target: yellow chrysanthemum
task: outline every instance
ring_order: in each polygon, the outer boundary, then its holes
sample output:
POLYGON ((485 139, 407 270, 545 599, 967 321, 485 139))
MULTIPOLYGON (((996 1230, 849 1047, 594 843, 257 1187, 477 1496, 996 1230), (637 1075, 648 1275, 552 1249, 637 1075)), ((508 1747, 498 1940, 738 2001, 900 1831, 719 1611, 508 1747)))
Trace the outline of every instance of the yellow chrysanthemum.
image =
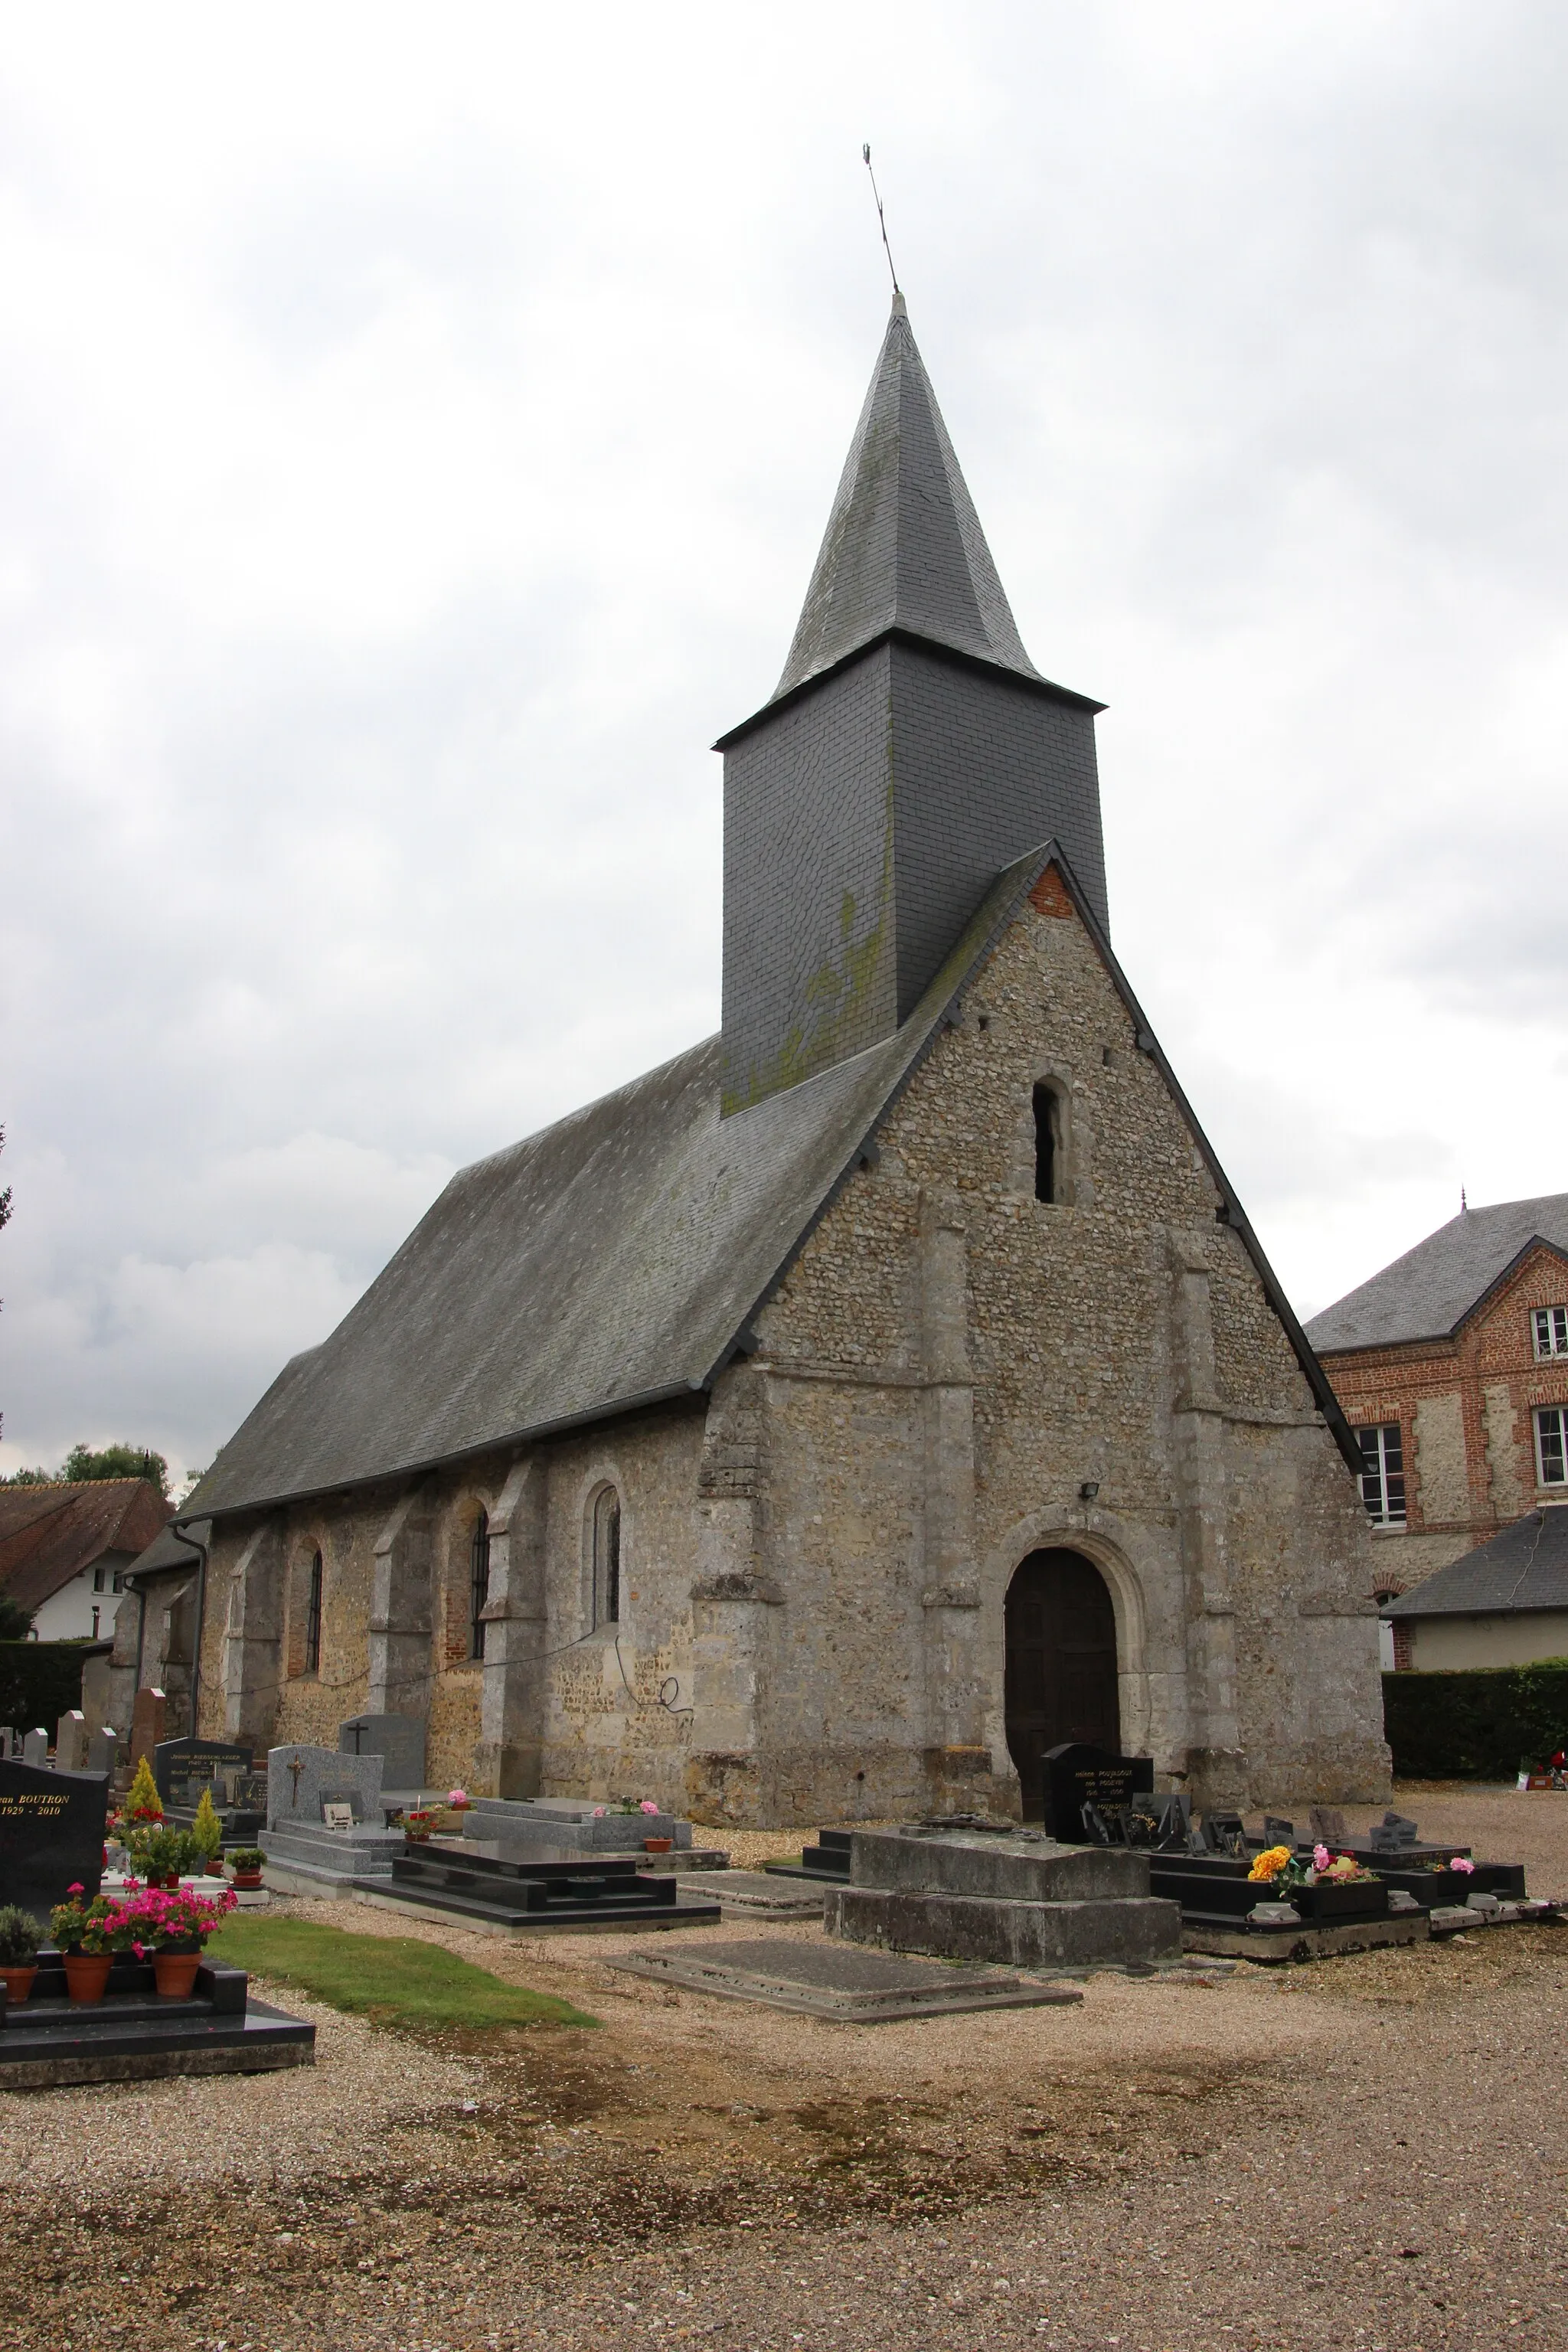
POLYGON ((1289 1862, 1291 1850, 1284 1845, 1277 1845, 1259 1853, 1248 1872, 1248 1882, 1268 1882, 1280 1874, 1289 1862))

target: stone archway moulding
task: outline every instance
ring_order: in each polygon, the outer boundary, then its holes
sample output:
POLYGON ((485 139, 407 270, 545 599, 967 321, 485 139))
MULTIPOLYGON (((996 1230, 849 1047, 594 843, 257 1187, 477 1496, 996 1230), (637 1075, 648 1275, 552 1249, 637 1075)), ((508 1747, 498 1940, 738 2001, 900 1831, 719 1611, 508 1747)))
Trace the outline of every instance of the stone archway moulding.
POLYGON ((1123 1528, 1113 1515, 1079 1507, 1076 1512, 1063 1507, 1049 1508, 1016 1522, 981 1564, 982 1638, 984 1653, 999 1662, 994 1683, 994 1723, 987 1728, 994 1756, 1008 1768, 1000 1663, 1005 1652, 1005 1601, 1013 1576, 1022 1560, 1037 1549, 1062 1548, 1078 1551, 1101 1571, 1110 1593, 1116 1629, 1119 1696, 1123 1743, 1128 1753, 1152 1753, 1159 1763, 1171 1742, 1172 1727, 1155 1719, 1167 1711, 1155 1706, 1151 1681, 1145 1585, 1148 1573, 1158 1571, 1146 1530, 1123 1528), (1150 1551, 1147 1566, 1142 1570, 1133 1555, 1150 1551))

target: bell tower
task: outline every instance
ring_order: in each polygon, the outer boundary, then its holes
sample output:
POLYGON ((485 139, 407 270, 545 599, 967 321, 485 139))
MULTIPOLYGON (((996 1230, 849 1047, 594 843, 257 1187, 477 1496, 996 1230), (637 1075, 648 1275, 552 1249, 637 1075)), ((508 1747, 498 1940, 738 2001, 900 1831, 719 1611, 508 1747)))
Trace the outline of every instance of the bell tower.
POLYGON ((1055 835, 1108 929, 1093 719, 1101 705, 1042 677, 1025 651, 908 321, 904 298, 898 293, 783 675, 768 704, 719 740, 724 757, 723 1107, 727 1116, 826 1068, 889 1035, 911 1012, 1000 867, 1055 835))

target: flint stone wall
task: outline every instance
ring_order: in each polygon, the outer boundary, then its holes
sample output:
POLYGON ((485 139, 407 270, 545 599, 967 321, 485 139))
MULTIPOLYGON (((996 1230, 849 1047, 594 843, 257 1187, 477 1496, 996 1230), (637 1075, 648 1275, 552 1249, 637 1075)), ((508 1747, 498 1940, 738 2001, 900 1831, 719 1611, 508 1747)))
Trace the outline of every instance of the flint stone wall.
POLYGON ((1371 1540, 1353 1482, 1178 1109, 1056 877, 1048 875, 877 1130, 875 1161, 851 1172, 755 1319, 760 1349, 720 1376, 710 1398, 381 1490, 251 1515, 215 1528, 204 1674, 205 1733, 335 1744, 337 1723, 358 1711, 424 1713, 430 1727, 426 1782, 509 1797, 647 1798, 700 1822, 825 1822, 1018 1802, 1003 1717, 1004 1595, 1017 1563, 1037 1546, 1070 1545, 1100 1569, 1117 1615, 1121 1741, 1203 1803, 1374 1801, 1386 1794, 1371 1540), (479 1508, 509 1532, 486 1664, 468 1658, 468 1544, 479 1508), (593 1625, 593 1501, 605 1484, 621 1496, 623 1601, 617 1626, 593 1625), (1062 1101, 1061 1202, 1035 1201, 1032 1087, 1044 1078, 1062 1101), (314 1548, 324 1563, 321 1667, 303 1672, 302 1613, 314 1548))

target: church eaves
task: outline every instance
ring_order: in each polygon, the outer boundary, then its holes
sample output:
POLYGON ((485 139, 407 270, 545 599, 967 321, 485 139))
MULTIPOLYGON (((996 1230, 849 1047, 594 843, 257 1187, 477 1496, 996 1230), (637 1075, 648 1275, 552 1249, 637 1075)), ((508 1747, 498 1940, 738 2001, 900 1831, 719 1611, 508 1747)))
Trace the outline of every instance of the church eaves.
POLYGON ((891 630, 902 630, 1044 684, 1023 645, 910 326, 903 298, 897 295, 774 701, 891 630))

